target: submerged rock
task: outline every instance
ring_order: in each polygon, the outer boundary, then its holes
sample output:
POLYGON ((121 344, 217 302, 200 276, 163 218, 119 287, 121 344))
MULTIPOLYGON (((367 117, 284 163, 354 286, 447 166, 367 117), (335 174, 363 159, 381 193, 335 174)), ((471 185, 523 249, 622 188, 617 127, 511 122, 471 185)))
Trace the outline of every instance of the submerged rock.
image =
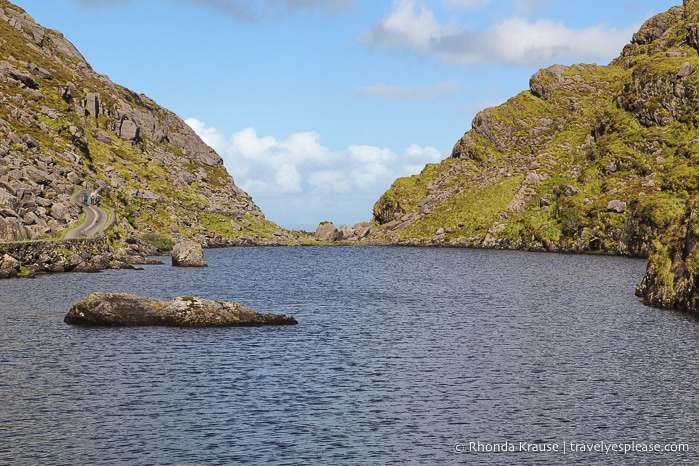
POLYGON ((187 296, 176 298, 170 301, 124 293, 92 293, 74 304, 64 319, 65 323, 79 325, 102 326, 148 326, 152 325, 186 327, 287 325, 294 325, 298 323, 294 317, 274 314, 261 314, 239 303, 231 301, 219 301, 187 296))
POLYGON ((208 265, 205 260, 201 244, 191 241, 183 241, 174 245, 171 252, 172 266, 187 267, 207 267, 208 265))

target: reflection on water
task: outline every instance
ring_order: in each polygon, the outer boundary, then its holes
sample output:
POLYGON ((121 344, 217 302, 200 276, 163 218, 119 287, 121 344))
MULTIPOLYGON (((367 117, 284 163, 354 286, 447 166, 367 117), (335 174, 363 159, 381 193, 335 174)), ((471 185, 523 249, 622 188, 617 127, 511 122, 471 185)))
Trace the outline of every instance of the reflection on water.
POLYGON ((616 258, 470 250, 366 247, 336 248, 242 248, 205 251, 209 268, 193 270, 151 265, 140 271, 107 271, 96 274, 66 274, 0 282, 0 463, 19 464, 514 464, 666 463, 697 464, 699 456, 696 442, 699 410, 693 400, 699 369, 699 326, 687 315, 640 306, 632 292, 646 267, 643 261, 616 258), (207 329, 70 327, 61 321, 72 303, 92 291, 123 291, 163 298, 185 295, 237 300, 259 311, 295 315, 300 325, 290 327, 207 329), (454 451, 457 444, 507 442, 688 442, 690 452, 613 454, 595 453, 481 453, 454 451))

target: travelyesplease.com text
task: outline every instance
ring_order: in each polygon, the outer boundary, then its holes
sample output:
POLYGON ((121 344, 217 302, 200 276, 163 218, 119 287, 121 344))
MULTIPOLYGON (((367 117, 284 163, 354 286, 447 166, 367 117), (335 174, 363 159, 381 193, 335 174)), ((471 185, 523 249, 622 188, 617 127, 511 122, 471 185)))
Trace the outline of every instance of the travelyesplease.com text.
POLYGON ((628 442, 610 442, 606 441, 592 442, 578 442, 574 441, 552 442, 548 443, 544 442, 513 441, 493 442, 470 441, 455 444, 453 448, 454 453, 460 454, 467 453, 505 453, 516 452, 573 454, 580 453, 623 454, 636 453, 689 452, 689 443, 665 443, 632 441, 628 442))

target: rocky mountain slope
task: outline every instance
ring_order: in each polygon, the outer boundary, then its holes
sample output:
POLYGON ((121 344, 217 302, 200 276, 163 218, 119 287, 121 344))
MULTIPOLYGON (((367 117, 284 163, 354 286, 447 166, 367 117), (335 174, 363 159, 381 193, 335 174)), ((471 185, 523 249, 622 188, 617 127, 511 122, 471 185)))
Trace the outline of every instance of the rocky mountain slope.
POLYGON ((82 188, 99 189, 103 202, 116 210, 116 225, 109 231, 114 240, 145 240, 160 246, 184 238, 191 238, 207 246, 249 243, 264 244, 290 240, 289 233, 268 221, 249 196, 235 185, 218 155, 210 148, 178 117, 149 98, 113 83, 106 76, 96 73, 72 44, 61 33, 41 27, 24 11, 5 0, 0 0, 0 175, 0 241, 57 237, 79 221, 80 206, 70 200, 71 194, 82 188))
POLYGON ((648 272, 637 292, 649 305, 699 310, 695 281, 699 257, 696 245, 699 232, 695 217, 699 203, 699 33, 699 0, 685 0, 683 4, 648 20, 614 61, 607 66, 587 64, 568 66, 555 65, 534 74, 530 80, 530 88, 497 107, 484 110, 473 119, 472 128, 455 144, 451 157, 441 163, 427 166, 418 176, 398 179, 375 205, 373 214, 379 230, 372 233, 372 238, 406 244, 460 245, 531 250, 608 253, 650 257, 648 272))

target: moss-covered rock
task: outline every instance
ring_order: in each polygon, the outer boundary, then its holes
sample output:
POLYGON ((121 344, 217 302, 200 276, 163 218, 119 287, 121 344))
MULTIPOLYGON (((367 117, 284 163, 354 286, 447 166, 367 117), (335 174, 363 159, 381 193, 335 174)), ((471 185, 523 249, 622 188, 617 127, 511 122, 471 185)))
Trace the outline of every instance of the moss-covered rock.
POLYGON ((281 325, 294 325, 298 323, 295 318, 276 314, 262 314, 234 301, 218 301, 186 296, 176 298, 171 301, 122 293, 92 293, 74 304, 64 318, 65 323, 76 325, 99 326, 151 326, 202 327, 281 325))

